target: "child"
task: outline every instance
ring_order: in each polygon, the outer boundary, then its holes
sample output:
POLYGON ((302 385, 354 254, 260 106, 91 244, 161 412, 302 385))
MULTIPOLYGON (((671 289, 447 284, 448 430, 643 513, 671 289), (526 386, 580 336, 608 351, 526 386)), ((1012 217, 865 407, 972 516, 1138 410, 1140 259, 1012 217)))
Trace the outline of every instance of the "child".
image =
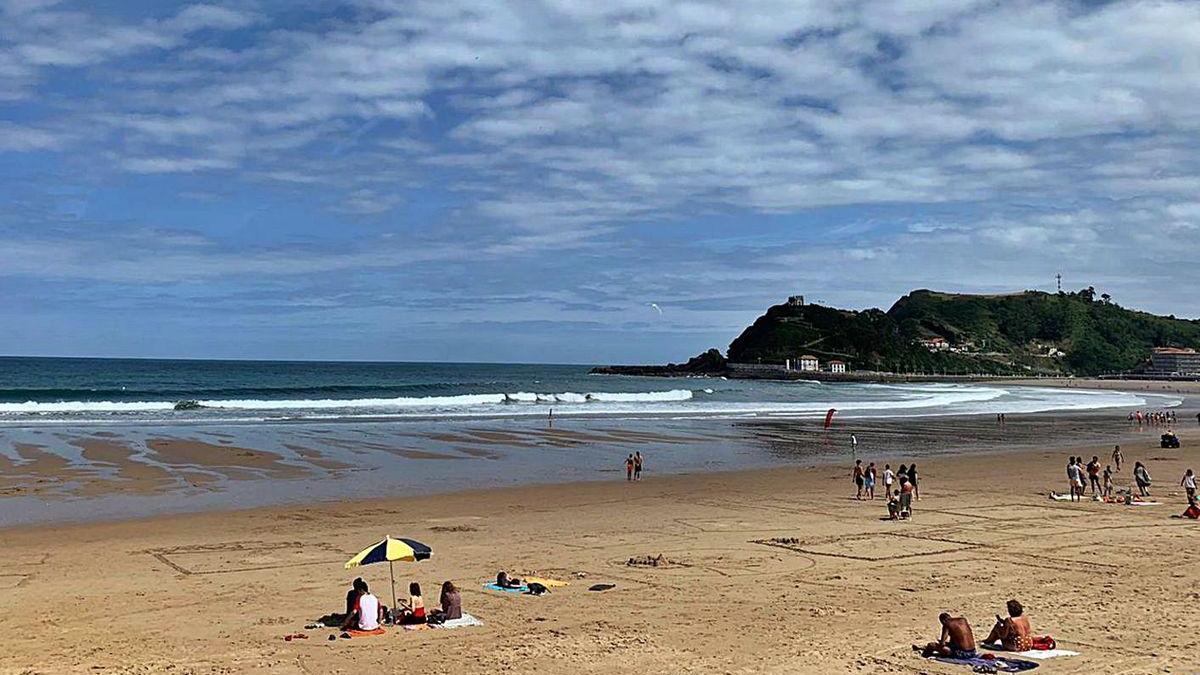
POLYGON ((1193 471, 1190 467, 1186 471, 1181 481, 1181 485, 1185 488, 1187 495, 1189 504, 1195 500, 1196 494, 1196 478, 1193 471))
POLYGON ((635 464, 634 456, 630 454, 627 459, 625 465, 626 470, 627 474, 627 481, 632 481, 635 464))
POLYGON ((896 520, 899 518, 900 510, 900 501, 899 492, 897 489, 896 491, 889 493, 887 497, 887 506, 890 520, 896 520))
POLYGON ((883 475, 883 478, 885 490, 885 495, 889 495, 892 489, 893 484, 895 481, 895 474, 891 469, 889 464, 885 464, 883 475))
POLYGON ((1113 480, 1112 479, 1113 475, 1112 464, 1106 466, 1103 475, 1104 486, 1103 493, 1105 500, 1112 499, 1114 488, 1113 480))

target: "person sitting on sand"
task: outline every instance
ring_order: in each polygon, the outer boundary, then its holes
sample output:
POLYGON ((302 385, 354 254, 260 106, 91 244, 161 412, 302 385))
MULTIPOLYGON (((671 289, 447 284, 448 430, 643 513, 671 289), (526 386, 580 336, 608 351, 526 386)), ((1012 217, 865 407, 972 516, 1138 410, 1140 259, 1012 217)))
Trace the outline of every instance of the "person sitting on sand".
POLYGON ((460 593, 456 586, 450 581, 445 581, 442 586, 439 601, 440 606, 431 612, 430 622, 443 623, 448 620, 462 619, 462 602, 460 593))
POLYGON ((888 513, 891 520, 898 520, 900 513, 900 494, 899 490, 896 490, 888 495, 887 502, 888 513))
POLYGON ((496 586, 503 588, 520 588, 524 585, 521 580, 517 578, 510 578, 504 570, 497 573, 496 582, 496 586))
POLYGON ((1008 618, 1002 618, 997 614, 997 622, 984 643, 990 644, 999 642, 1006 651, 1027 651, 1032 649, 1032 630, 1028 617, 1024 615, 1024 610, 1021 604, 1014 599, 1007 602, 1008 618))
POLYGON ((923 656, 941 656, 959 659, 972 659, 978 657, 972 630, 967 620, 963 617, 954 617, 944 612, 938 616, 942 627, 941 635, 938 641, 929 643, 924 646, 913 645, 913 650, 921 652, 923 656))
POLYGON ((413 625, 426 623, 427 619, 425 607, 419 583, 414 582, 409 585, 410 597, 408 603, 403 603, 397 608, 399 617, 398 623, 404 625, 413 625))
POLYGON ((369 592, 368 584, 358 577, 354 582, 355 600, 340 628, 344 630, 355 629, 365 631, 373 631, 379 628, 384 613, 384 609, 375 596, 369 592))
POLYGON ((1135 462, 1134 473, 1135 482, 1138 488, 1141 497, 1150 497, 1149 487, 1151 486, 1151 478, 1141 461, 1135 462))

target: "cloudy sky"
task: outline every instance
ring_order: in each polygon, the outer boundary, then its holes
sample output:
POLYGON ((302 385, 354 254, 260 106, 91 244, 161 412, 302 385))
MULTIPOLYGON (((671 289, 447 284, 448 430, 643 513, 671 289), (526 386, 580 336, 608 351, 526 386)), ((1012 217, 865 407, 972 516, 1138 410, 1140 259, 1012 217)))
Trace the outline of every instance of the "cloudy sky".
POLYGON ((1068 287, 1095 286, 1125 305, 1184 316, 1200 316, 1200 3, 804 0, 717 2, 379 0, 190 4, 156 0, 0 0, 0 354, 595 362, 677 361, 710 346, 724 346, 765 307, 795 292, 840 307, 885 307, 912 287, 979 292, 1051 288, 1059 271, 1068 287))

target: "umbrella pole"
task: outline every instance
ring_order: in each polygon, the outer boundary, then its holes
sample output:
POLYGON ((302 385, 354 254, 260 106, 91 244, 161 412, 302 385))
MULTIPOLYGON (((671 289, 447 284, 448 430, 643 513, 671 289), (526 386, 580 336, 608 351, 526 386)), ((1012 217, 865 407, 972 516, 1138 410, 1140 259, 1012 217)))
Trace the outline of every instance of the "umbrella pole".
POLYGON ((389 561, 389 569, 391 576, 391 584, 393 599, 392 611, 394 616, 397 608, 395 585, 394 572, 394 566, 392 561, 389 561))

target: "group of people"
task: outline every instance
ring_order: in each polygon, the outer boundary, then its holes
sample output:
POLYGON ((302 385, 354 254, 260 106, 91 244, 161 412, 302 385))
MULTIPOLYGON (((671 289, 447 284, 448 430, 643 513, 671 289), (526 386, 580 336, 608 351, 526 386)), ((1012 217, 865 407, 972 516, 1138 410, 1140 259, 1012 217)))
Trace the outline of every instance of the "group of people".
MULTIPOLYGON (((1116 445, 1111 456, 1112 463, 1105 465, 1102 471, 1099 456, 1094 456, 1085 465, 1082 457, 1072 456, 1068 459, 1066 473, 1072 502, 1083 500, 1089 486, 1094 499, 1113 500, 1115 488, 1113 476, 1120 472, 1124 459, 1120 445, 1116 445)), ((1145 465, 1138 460, 1134 465, 1133 478, 1140 497, 1149 497, 1152 480, 1145 465)))
POLYGON ((627 481, 640 481, 644 464, 643 457, 639 451, 629 455, 625 462, 625 466, 627 477, 627 481))
MULTIPOLYGON (((1131 423, 1135 422, 1139 425, 1147 424, 1152 425, 1171 424, 1175 424, 1177 420, 1176 414, 1174 410, 1158 411, 1145 411, 1137 410, 1129 413, 1128 419, 1131 423)), ((1198 420, 1200 420, 1200 414, 1198 414, 1198 420)))
MULTIPOLYGON (((969 622, 965 617, 956 617, 944 612, 938 616, 941 628, 939 640, 923 645, 913 645, 913 650, 921 653, 925 656, 939 656, 960 659, 973 659, 978 657, 977 647, 973 632, 969 622)), ((1023 606, 1014 598, 1006 603, 1007 617, 996 616, 996 622, 988 636, 984 641, 984 645, 997 645, 1006 651, 1027 651, 1034 648, 1034 638, 1031 625, 1023 606)))
POLYGON ((856 459, 852 472, 852 477, 856 487, 856 499, 861 500, 865 499, 872 500, 876 499, 876 486, 881 481, 890 519, 897 519, 910 517, 912 513, 912 502, 919 499, 919 476, 916 464, 908 465, 900 465, 899 470, 894 472, 889 464, 885 464, 881 475, 873 461, 864 466, 862 459, 856 459))
POLYGON ((398 601, 396 607, 390 608, 382 604, 376 596, 371 593, 366 582, 361 577, 355 579, 346 598, 346 610, 339 626, 341 630, 375 631, 384 624, 411 625, 430 623, 439 624, 449 620, 462 619, 462 604, 460 591, 450 580, 442 584, 438 607, 427 612, 419 583, 410 583, 408 601, 398 601))

